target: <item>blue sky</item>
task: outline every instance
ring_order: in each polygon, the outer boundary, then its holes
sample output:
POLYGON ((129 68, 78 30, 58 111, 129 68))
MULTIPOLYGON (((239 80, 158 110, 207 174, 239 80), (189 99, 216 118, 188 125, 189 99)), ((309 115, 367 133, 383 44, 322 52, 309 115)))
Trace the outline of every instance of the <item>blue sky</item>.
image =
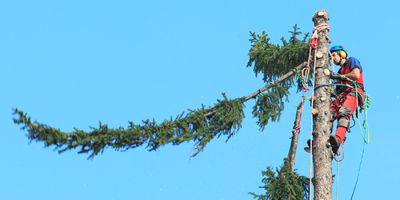
MULTIPOLYGON (((279 123, 270 123, 261 133, 251 115, 253 101, 246 102, 245 117, 242 129, 225 144, 225 138, 214 139, 195 159, 188 156, 193 149, 193 141, 177 146, 168 145, 155 152, 149 152, 143 147, 123 152, 108 149, 93 160, 87 160, 88 155, 70 151, 59 154, 51 148, 44 148, 42 143, 29 143, 24 131, 12 122, 11 108, 21 109, 36 120, 66 132, 73 131, 73 127, 86 131, 98 126, 99 121, 112 127, 128 127, 128 120, 136 123, 153 118, 158 122, 187 110, 215 104, 224 91, 229 98, 245 97, 265 85, 260 78, 256 78, 251 68, 246 68, 250 46, 249 31, 260 33, 265 30, 276 44, 282 36, 287 37, 296 23, 304 33, 312 31, 313 23, 311 19, 316 11, 326 9, 330 18, 330 39, 336 44, 343 45, 350 55, 359 59, 364 69, 364 80, 367 92, 371 98, 371 106, 367 113, 372 141, 367 145, 355 199, 395 199, 399 183, 397 147, 400 136, 398 127, 400 106, 397 59, 400 40, 397 35, 400 3, 396 1, 298 1, 83 1, 7 1, 0 7, 0 35, 1 89, 2 93, 0 119, 4 128, 0 144, 1 160, 0 199, 116 199, 252 199, 248 192, 263 193, 261 172, 268 166, 279 167, 288 153, 295 112, 301 97, 294 90, 279 123)), ((340 164, 339 199, 349 199, 356 180, 363 144, 357 125, 348 136, 345 148, 345 159, 340 164)), ((310 108, 306 105, 296 162, 296 167, 301 175, 309 176, 309 155, 302 150, 309 138, 310 108)), ((332 170, 336 173, 336 161, 332 170)))

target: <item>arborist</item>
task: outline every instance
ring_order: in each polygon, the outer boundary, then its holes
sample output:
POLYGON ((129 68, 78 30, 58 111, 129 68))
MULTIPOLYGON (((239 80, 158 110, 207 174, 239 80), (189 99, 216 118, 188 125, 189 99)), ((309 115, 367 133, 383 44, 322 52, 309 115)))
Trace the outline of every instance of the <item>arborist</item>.
POLYGON ((349 127, 350 123, 350 119, 354 112, 358 106, 363 104, 364 95, 363 70, 359 60, 353 57, 348 58, 348 55, 345 49, 341 46, 333 46, 330 50, 334 64, 340 66, 340 68, 337 75, 331 73, 331 78, 336 81, 336 95, 335 99, 331 101, 330 109, 331 115, 331 120, 332 124, 331 133, 333 128, 333 123, 337 118, 338 120, 336 132, 334 135, 330 135, 329 141, 331 145, 333 153, 336 154, 346 135, 346 131, 350 132, 349 127))
MULTIPOLYGON (((332 123, 331 132, 333 131, 333 122, 338 119, 336 134, 330 135, 329 142, 332 148, 333 153, 337 154, 339 147, 343 142, 346 135, 346 131, 350 132, 350 120, 352 115, 359 105, 363 105, 364 93, 363 70, 359 60, 353 57, 348 58, 348 55, 345 49, 341 46, 333 46, 330 50, 334 64, 341 67, 337 74, 331 73, 330 78, 336 81, 336 89, 333 95, 334 100, 331 100, 330 108, 331 120, 332 123)), ((305 147, 305 151, 310 152, 310 148, 305 147)), ((310 139, 306 142, 310 147, 310 139)))

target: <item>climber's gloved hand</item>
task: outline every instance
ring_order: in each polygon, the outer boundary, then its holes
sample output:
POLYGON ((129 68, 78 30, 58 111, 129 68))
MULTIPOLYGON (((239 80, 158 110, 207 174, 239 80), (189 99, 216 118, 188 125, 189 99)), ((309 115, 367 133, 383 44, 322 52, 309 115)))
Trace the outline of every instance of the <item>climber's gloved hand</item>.
POLYGON ((334 80, 339 80, 343 79, 343 76, 341 75, 336 75, 332 74, 331 73, 330 78, 334 80))

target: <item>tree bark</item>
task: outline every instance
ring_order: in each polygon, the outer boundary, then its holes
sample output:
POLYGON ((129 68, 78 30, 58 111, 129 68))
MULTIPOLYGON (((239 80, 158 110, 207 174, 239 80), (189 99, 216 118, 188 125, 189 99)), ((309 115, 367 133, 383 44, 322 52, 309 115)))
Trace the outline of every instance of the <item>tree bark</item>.
MULTIPOLYGON (((330 134, 330 126, 331 126, 329 109, 330 105, 330 94, 329 87, 320 87, 314 90, 313 107, 317 111, 313 116, 313 139, 312 152, 313 156, 314 178, 313 182, 314 186, 314 200, 332 200, 332 162, 333 156, 330 148, 327 144, 330 134)), ((329 29, 322 29, 318 34, 318 46, 316 50, 317 55, 316 63, 314 63, 316 68, 314 80, 315 88, 321 85, 329 83, 329 76, 324 74, 324 68, 329 68, 329 29)), ((322 24, 328 24, 329 17, 325 10, 316 12, 312 19, 314 22, 315 27, 322 24)))

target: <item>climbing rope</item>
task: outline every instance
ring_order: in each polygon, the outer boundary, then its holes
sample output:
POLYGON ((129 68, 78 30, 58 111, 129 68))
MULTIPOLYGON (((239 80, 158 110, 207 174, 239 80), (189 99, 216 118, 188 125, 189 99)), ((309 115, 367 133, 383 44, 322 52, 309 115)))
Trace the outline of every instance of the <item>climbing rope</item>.
POLYGON ((363 133, 362 135, 364 140, 368 145, 369 143, 370 136, 369 131, 369 127, 367 119, 367 109, 369 108, 370 104, 370 99, 369 95, 366 94, 364 100, 364 108, 365 112, 364 113, 364 119, 365 117, 363 124, 364 131, 366 132, 368 136, 368 140, 366 142, 364 135, 363 133))
POLYGON ((326 29, 329 31, 330 31, 330 28, 328 24, 324 23, 321 24, 317 26, 313 27, 313 32, 318 31, 316 32, 320 32, 326 29))
MULTIPOLYGON (((360 131, 362 136, 364 140, 363 146, 363 150, 360 163, 357 177, 356 181, 351 198, 351 200, 352 200, 357 186, 361 169, 363 158, 364 153, 365 149, 365 144, 369 144, 370 137, 369 132, 369 128, 367 120, 367 109, 370 105, 370 99, 368 95, 365 95, 365 100, 363 100, 363 104, 365 111, 365 118, 363 123, 364 129, 365 132, 366 130, 368 137, 367 141, 365 138, 365 135, 362 130, 359 118, 357 115, 357 117, 360 128, 360 131)), ((355 85, 356 91, 357 89, 357 85, 354 80, 353 83, 355 85)), ((356 95, 357 105, 358 105, 358 101, 357 94, 359 93, 356 93, 356 95)), ((357 111, 359 114, 358 106, 357 107, 357 111)))
MULTIPOLYGON (((339 165, 340 161, 338 162, 337 163, 337 181, 336 196, 336 200, 338 200, 338 196, 339 186, 339 165)), ((338 154, 338 160, 340 160, 340 154, 338 154)))
POLYGON ((337 179, 336 177, 337 181, 336 194, 336 200, 338 200, 339 184, 339 164, 342 160, 343 162, 344 156, 344 147, 343 149, 344 144, 340 145, 342 146, 343 157, 341 159, 340 157, 341 153, 340 155, 340 151, 336 152, 338 153, 333 155, 335 160, 336 160, 337 164, 337 179), (337 155, 337 160, 336 158, 337 155))
MULTIPOLYGON (((309 199, 311 200, 312 189, 311 185, 312 181, 312 151, 313 147, 312 136, 312 125, 313 121, 312 119, 313 115, 311 113, 310 128, 310 148, 310 175, 309 179, 310 191, 309 199)), ((315 83, 315 75, 316 69, 315 71, 316 61, 316 48, 318 47, 315 47, 314 56, 314 62, 313 79, 313 85, 311 101, 311 111, 313 108, 314 99, 315 83)), ((310 51, 311 53, 311 49, 310 47, 310 51)), ((316 33, 313 34, 316 35, 316 33)))
POLYGON ((334 71, 333 57, 331 52, 330 51, 329 49, 328 51, 331 58, 331 64, 333 73, 335 70, 334 71))
POLYGON ((352 193, 351 200, 352 200, 355 193, 356 188, 358 183, 360 173, 363 159, 364 152, 365 150, 365 146, 366 142, 364 140, 363 145, 363 149, 360 163, 357 177, 355 185, 352 193))
MULTIPOLYGON (((358 116, 357 115, 358 124, 359 122, 360 131, 365 143, 369 144, 370 137, 369 130, 369 126, 367 120, 367 108, 369 107, 370 103, 370 99, 368 95, 365 95, 365 100, 366 98, 368 102, 366 105, 363 97, 363 108, 365 111, 365 118, 363 123, 364 131, 364 132, 363 132, 361 124, 358 116), (365 133, 366 131, 368 139, 365 138, 365 133)), ((357 105, 358 103, 358 98, 357 100, 358 91, 356 94, 357 105)), ((361 113, 360 112, 357 106, 357 113, 361 113)), ((357 86, 355 83, 355 87, 357 91, 357 86)))
POLYGON ((334 159, 338 162, 339 162, 343 161, 345 153, 344 155, 344 146, 343 148, 344 144, 344 143, 340 146, 342 146, 342 151, 343 155, 342 159, 340 159, 340 155, 341 155, 339 150, 334 156, 334 159), (336 159, 336 155, 338 158, 339 159, 336 159))

